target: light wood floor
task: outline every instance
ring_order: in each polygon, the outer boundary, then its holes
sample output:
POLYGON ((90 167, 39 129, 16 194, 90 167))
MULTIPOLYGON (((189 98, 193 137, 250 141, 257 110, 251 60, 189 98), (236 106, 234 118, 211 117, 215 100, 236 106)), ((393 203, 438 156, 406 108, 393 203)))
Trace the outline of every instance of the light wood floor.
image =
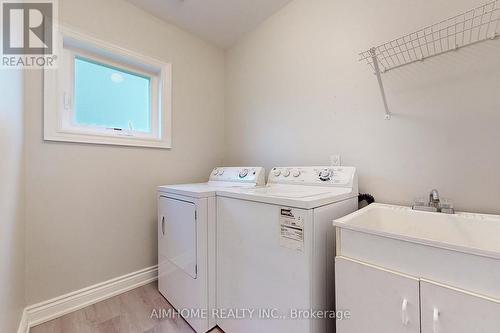
MULTIPOLYGON (((153 309, 172 309, 171 305, 164 299, 158 291, 156 282, 117 296, 43 324, 32 328, 29 333, 193 333, 192 328, 181 318, 169 319, 171 318, 161 319, 151 318, 153 309)), ((220 329, 215 329, 210 333, 223 333, 220 329)))

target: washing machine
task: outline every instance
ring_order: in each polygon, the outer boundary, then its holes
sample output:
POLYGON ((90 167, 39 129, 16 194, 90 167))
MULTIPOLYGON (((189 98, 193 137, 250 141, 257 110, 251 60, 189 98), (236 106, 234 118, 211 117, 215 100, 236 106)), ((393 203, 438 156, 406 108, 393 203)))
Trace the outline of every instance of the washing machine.
POLYGON ((226 188, 236 189, 247 188, 253 188, 260 185, 265 185, 265 174, 263 168, 257 167, 238 167, 214 168, 207 183, 162 186, 158 188, 158 252, 159 272, 158 283, 159 291, 186 320, 197 333, 203 333, 208 331, 216 325, 213 315, 213 310, 215 306, 216 267, 216 194, 218 190, 226 188))
POLYGON ((334 331, 334 277, 335 231, 332 225, 332 220, 349 214, 358 209, 358 182, 355 167, 291 167, 287 168, 274 168, 270 173, 267 186, 263 188, 241 189, 223 189, 217 192, 217 307, 220 314, 217 324, 227 333, 239 333, 271 332, 276 333, 329 333, 334 331))

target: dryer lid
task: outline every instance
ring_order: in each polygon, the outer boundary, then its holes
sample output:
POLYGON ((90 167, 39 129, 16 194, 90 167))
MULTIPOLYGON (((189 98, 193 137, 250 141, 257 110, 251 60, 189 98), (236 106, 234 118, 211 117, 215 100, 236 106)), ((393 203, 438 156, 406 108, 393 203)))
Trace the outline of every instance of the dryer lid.
POLYGON ((220 168, 216 168, 212 171, 208 182, 204 183, 168 185, 158 187, 158 192, 166 194, 173 194, 197 198, 201 198, 212 197, 216 195, 217 191, 223 188, 251 188, 265 185, 265 170, 261 167, 224 167, 220 168))

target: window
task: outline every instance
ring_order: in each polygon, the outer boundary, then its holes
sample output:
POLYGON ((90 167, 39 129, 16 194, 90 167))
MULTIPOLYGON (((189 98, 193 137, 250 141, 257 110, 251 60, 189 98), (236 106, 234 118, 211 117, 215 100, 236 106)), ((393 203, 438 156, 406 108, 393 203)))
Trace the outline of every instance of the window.
POLYGON ((44 112, 44 140, 168 148, 171 148, 171 65, 149 58, 68 30, 62 30, 60 45, 63 45, 57 70, 45 69, 44 86, 45 101, 44 112))
POLYGON ((93 126, 123 130, 127 129, 147 133, 151 131, 150 98, 150 78, 95 62, 91 60, 75 56, 74 63, 74 124, 84 126, 93 126))

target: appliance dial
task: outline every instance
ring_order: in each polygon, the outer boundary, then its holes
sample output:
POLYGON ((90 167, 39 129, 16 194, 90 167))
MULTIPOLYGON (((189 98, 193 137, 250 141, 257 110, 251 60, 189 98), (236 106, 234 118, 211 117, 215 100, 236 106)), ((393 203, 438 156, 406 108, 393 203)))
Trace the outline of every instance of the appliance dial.
POLYGON ((290 175, 290 170, 284 170, 283 173, 284 178, 285 177, 289 177, 290 175))
POLYGON ((273 172, 273 174, 276 178, 277 177, 281 175, 281 171, 279 169, 275 169, 273 172))
POLYGON ((248 175, 249 171, 248 169, 242 169, 239 174, 240 179, 241 178, 245 178, 248 175))
POLYGON ((319 179, 322 181, 329 181, 331 178, 331 171, 327 169, 326 169, 322 171, 321 171, 319 175, 319 179))
POLYGON ((224 173, 224 169, 220 169, 218 172, 219 176, 222 176, 224 173))
POLYGON ((219 175, 219 170, 218 169, 214 169, 213 174, 215 176, 219 175))
POLYGON ((293 176, 293 177, 297 178, 301 175, 301 171, 299 170, 294 170, 292 174, 293 176))

